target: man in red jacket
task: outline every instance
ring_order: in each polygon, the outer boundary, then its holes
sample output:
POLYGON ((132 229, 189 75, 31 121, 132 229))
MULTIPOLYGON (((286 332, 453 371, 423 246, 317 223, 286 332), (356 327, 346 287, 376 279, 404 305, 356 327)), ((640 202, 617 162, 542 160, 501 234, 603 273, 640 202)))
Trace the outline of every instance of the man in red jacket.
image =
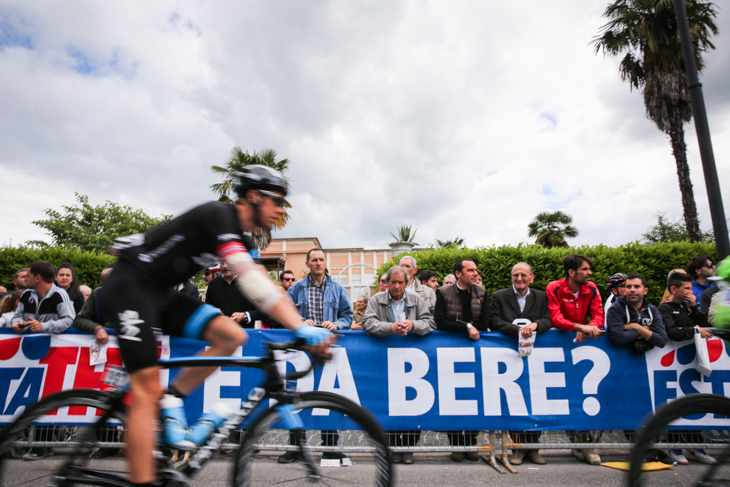
MULTIPOLYGON (((589 257, 579 254, 571 254, 562 259, 566 278, 551 282, 546 289, 549 312, 554 328, 576 333, 576 342, 582 342, 590 338, 597 338, 604 326, 604 314, 601 297, 596 285, 588 280, 592 275, 593 262, 589 257)), ((601 461, 596 449, 573 449, 572 453, 578 459, 592 465, 600 465, 601 461)), ((590 443, 599 441, 600 431, 577 431, 567 433, 572 442, 580 441, 590 443)))
POLYGON ((565 271, 565 278, 552 282, 547 286, 546 291, 551 320, 555 328, 576 333, 576 341, 581 342, 589 338, 595 338, 600 335, 600 330, 604 325, 604 317, 601 296, 595 283, 588 281, 592 275, 593 262, 590 258, 580 254, 570 254, 563 259, 563 264, 565 271))

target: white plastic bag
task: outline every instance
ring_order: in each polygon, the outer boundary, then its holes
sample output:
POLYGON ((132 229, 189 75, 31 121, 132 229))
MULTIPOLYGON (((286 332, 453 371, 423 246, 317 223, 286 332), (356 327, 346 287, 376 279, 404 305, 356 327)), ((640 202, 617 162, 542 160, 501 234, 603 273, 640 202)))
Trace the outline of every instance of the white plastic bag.
POLYGON ((697 365, 696 370, 705 376, 710 376, 712 370, 707 345, 707 340, 701 336, 699 329, 695 327, 694 341, 697 354, 697 365))

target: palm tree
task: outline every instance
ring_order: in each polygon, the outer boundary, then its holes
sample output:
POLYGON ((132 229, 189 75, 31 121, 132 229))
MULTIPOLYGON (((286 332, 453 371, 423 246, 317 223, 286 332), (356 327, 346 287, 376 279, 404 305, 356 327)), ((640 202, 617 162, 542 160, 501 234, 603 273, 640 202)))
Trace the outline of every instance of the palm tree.
MULTIPOLYGON (((212 166, 211 170, 225 178, 222 182, 211 185, 211 189, 219 196, 219 201, 223 202, 232 203, 231 197, 234 193, 233 184, 235 173, 241 171, 244 167, 254 164, 266 165, 284 173, 288 170, 289 159, 276 160, 278 154, 272 149, 265 149, 260 152, 254 151, 251 155, 236 145, 232 150, 225 166, 212 166)), ((252 234, 257 248, 261 250, 265 249, 271 242, 271 228, 256 228, 252 234)), ((286 212, 275 224, 277 228, 282 228, 290 217, 286 212)), ((285 208, 291 208, 289 202, 285 201, 285 208)))
POLYGON ((458 237, 452 240, 450 240, 442 241, 436 238, 436 242, 438 246, 438 248, 451 248, 455 246, 457 247, 461 247, 464 243, 464 239, 458 237))
MULTIPOLYGON (((642 90, 647 115, 661 131, 669 135, 673 153, 676 163, 685 221, 690 241, 701 241, 701 235, 687 160, 683 125, 690 120, 692 115, 680 39, 672 0, 615 0, 602 15, 610 20, 600 29, 601 34, 594 38, 595 52, 603 50, 604 54, 617 55, 626 52, 620 64, 619 72, 623 81, 629 81, 630 87, 642 90)), ((702 53, 715 47, 709 40, 711 34, 717 34, 718 30, 714 20, 716 12, 712 3, 695 0, 685 0, 686 8, 698 72, 704 67, 702 53)))
POLYGON ((567 247, 568 245, 564 238, 575 238, 579 233, 577 229, 571 225, 573 218, 561 211, 555 211, 553 212, 540 212, 528 226, 528 237, 536 237, 536 244, 549 248, 560 247, 567 247))

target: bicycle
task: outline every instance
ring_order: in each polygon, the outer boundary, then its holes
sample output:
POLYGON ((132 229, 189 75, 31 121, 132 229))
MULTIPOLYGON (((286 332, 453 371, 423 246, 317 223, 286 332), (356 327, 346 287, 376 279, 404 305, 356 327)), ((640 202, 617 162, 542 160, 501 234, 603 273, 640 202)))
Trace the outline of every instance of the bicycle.
MULTIPOLYGON (((329 392, 297 392, 287 388, 287 382, 304 377, 314 366, 314 360, 308 370, 287 373, 283 379, 278 370, 276 352, 297 351, 304 349, 304 343, 299 340, 294 342, 266 343, 267 353, 262 357, 197 357, 169 359, 158 363, 164 369, 184 367, 243 367, 261 369, 265 374, 264 382, 252 389, 238 411, 230 415, 208 438, 202 445, 178 458, 177 452, 161 447, 157 453, 160 464, 159 483, 171 487, 189 485, 189 479, 201 475, 204 465, 211 460, 231 434, 246 421, 246 430, 234 459, 231 471, 231 485, 241 487, 271 482, 273 472, 287 481, 302 479, 332 483, 356 483, 383 486, 392 486, 392 468, 385 434, 372 414, 349 399, 329 392), (280 444, 272 446, 276 450, 299 450, 304 462, 281 467, 276 462, 276 457, 258 452, 267 448, 262 443, 266 432, 277 426, 282 430, 280 444), (328 468, 325 476, 312 455, 314 451, 365 454, 357 457, 353 468, 328 468), (348 436, 337 446, 323 446, 316 444, 320 437, 313 419, 322 416, 324 409, 330 417, 326 430, 339 429, 341 436, 348 436), (297 439, 296 445, 290 447, 288 430, 294 431, 297 439), (266 398, 275 401, 273 406, 264 405, 266 398), (358 445, 348 445, 352 439, 358 440, 358 445)), ((0 440, 0 486, 17 485, 17 470, 29 466, 12 459, 9 453, 14 448, 27 446, 27 429, 33 425, 52 425, 53 412, 62 408, 86 408, 87 417, 100 416, 91 427, 78 427, 75 441, 69 442, 70 452, 52 457, 50 470, 38 473, 37 485, 85 485, 112 487, 127 487, 131 484, 120 472, 109 470, 115 460, 90 459, 91 452, 110 444, 102 439, 108 431, 118 431, 125 420, 125 399, 129 390, 123 383, 127 373, 112 368, 107 374, 110 391, 83 389, 65 391, 46 397, 21 413, 5 431, 0 440)), ((220 470, 213 467, 204 473, 216 475, 220 470)), ((126 468, 126 461, 116 460, 116 466, 126 468)))
MULTIPOLYGON (((642 467, 645 458, 654 447, 658 439, 664 436, 666 441, 665 448, 692 448, 693 446, 683 433, 673 438, 669 426, 681 419, 694 419, 710 414, 725 416, 730 416, 730 398, 721 395, 711 394, 692 394, 673 401, 661 407, 646 423, 638 433, 635 444, 630 456, 629 487, 639 487, 647 484, 642 467)), ((718 443, 716 448, 722 451, 715 457, 718 463, 701 468, 699 478, 694 485, 703 486, 730 485, 730 471, 726 468, 730 454, 730 444, 718 443), (724 479, 717 477, 724 474, 724 479)), ((712 329, 713 335, 730 341, 730 330, 712 329)))

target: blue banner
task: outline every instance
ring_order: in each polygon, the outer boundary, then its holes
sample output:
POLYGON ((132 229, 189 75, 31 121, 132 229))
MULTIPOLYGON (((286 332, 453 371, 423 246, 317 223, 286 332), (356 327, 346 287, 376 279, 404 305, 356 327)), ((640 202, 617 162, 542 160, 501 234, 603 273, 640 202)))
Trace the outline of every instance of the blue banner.
MULTIPOLYGON (((473 342, 465 335, 436 331, 424 337, 414 335, 377 338, 360 331, 344 332, 333 352, 333 360, 297 382, 297 390, 331 391, 343 395, 369 409, 388 430, 596 430, 635 429, 644 417, 663 403, 690 393, 704 392, 728 395, 730 379, 730 357, 722 339, 709 340, 708 346, 713 372, 707 377, 697 373, 694 342, 671 343, 638 356, 626 348, 613 345, 607 337, 574 344, 574 334, 553 330, 538 335, 534 350, 528 358, 518 358, 516 340, 497 333, 483 333, 481 339, 473 342)), ((88 348, 94 339, 89 335, 65 334, 52 336, 16 335, 3 329, 0 333, 0 364, 4 369, 0 380, 1 422, 6 422, 22 407, 56 390, 88 385, 91 378, 101 374, 102 365, 88 366, 88 348), (31 339, 47 341, 48 346, 25 346, 31 339), (63 356, 64 373, 50 367, 63 356)), ((205 385, 185 401, 191 422, 221 399, 236 409, 251 389, 263 381, 263 373, 257 369, 225 367, 206 380, 205 385)), ((204 342, 165 337, 160 343, 162 358, 188 357, 203 349, 204 342)), ((261 356, 263 342, 287 340, 291 333, 280 330, 250 330, 249 342, 237 355, 261 356)), ((302 353, 282 354, 281 371, 307 369, 310 358, 302 353)), ((730 427, 728 418, 707 416, 682 423, 695 429, 730 427)), ((342 429, 336 418, 318 416, 305 424, 311 429, 342 429)), ((110 341, 109 357, 118 357, 115 340, 110 341)), ((163 385, 169 380, 164 373, 163 385)))

